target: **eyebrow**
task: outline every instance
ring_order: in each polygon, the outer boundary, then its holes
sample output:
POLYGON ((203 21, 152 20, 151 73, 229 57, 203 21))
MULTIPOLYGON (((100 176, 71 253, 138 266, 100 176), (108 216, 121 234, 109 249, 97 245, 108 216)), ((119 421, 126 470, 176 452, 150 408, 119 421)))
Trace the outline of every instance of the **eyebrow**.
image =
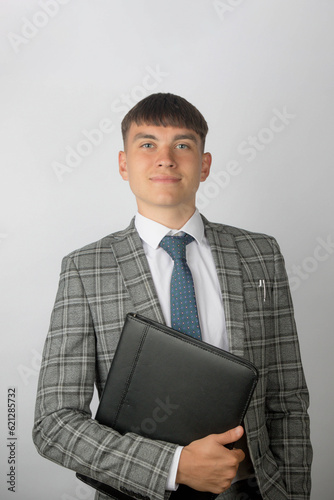
MULTIPOLYGON (((183 140, 187 139, 193 141, 197 145, 198 141, 195 135, 190 133, 191 134, 180 134, 173 136, 173 140, 177 141, 179 140, 183 140)), ((150 134, 140 133, 139 133, 134 136, 133 142, 134 141, 141 139, 145 139, 160 140, 155 136, 150 134)))
POLYGON ((138 133, 134 136, 133 142, 134 141, 141 139, 148 139, 157 140, 157 137, 153 135, 150 134, 138 133))
POLYGON ((190 133, 191 134, 181 134, 174 136, 174 140, 180 140, 187 139, 192 141, 196 143, 196 145, 198 141, 195 135, 190 133))

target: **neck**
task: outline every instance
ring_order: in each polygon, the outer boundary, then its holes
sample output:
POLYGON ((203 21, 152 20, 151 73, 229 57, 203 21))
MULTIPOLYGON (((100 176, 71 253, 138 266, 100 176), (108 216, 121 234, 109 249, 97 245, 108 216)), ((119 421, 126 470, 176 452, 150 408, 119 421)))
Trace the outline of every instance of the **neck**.
POLYGON ((176 210, 160 210, 155 208, 154 211, 147 210, 143 210, 143 207, 138 207, 138 212, 145 217, 149 219, 159 223, 171 229, 181 229, 190 218, 191 218, 195 211, 195 207, 189 208, 190 207, 183 208, 179 208, 176 210))

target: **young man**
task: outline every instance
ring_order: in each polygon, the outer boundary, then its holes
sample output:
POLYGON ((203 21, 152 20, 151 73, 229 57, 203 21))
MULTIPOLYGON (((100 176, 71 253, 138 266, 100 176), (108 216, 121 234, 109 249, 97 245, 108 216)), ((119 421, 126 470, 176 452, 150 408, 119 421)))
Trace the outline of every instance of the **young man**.
MULTIPOLYGON (((124 150, 119 155, 119 168, 122 178, 128 182, 137 202, 138 212, 129 227, 72 253, 64 259, 57 298, 45 347, 39 382, 33 440, 42 455, 60 464, 105 483, 132 497, 159 500, 167 499, 180 483, 196 490, 213 492, 223 499, 305 500, 309 498, 311 450, 309 438, 308 395, 302 368, 290 294, 283 260, 276 242, 272 237, 206 221, 196 210, 195 199, 198 187, 209 175, 212 155, 204 152, 207 124, 200 112, 183 98, 169 94, 154 94, 139 102, 125 117, 122 123, 124 150), (126 314, 133 311, 170 326, 174 312, 169 295, 174 262, 161 241, 166 235, 181 238, 185 234, 192 236, 185 250, 195 289, 199 326, 202 340, 228 350, 253 362, 259 370, 260 378, 243 426, 222 434, 211 435, 181 448, 174 444, 144 438, 134 433, 120 435, 112 429, 100 425, 92 419, 89 407, 95 382, 100 394, 104 386, 126 314), (231 451, 225 445, 238 440, 242 438, 231 451)), ((97 492, 99 500, 109 498, 97 492)))

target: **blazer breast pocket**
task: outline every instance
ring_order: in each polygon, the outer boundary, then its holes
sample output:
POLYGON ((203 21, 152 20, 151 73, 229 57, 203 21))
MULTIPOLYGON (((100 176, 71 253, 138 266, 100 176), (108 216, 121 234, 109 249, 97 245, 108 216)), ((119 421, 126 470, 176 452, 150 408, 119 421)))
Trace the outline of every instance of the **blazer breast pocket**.
POLYGON ((266 314, 270 313, 272 305, 272 282, 264 278, 260 278, 258 279, 244 282, 244 289, 245 309, 246 313, 259 313, 266 314))

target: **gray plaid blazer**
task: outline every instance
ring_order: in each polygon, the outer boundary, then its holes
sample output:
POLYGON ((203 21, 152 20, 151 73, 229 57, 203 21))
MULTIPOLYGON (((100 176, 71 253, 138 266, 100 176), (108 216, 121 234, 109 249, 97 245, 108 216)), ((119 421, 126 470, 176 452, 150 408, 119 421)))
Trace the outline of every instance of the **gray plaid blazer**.
MULTIPOLYGON (((70 254, 63 261, 58 292, 44 349, 38 388, 33 439, 40 454, 61 465, 97 479, 137 498, 156 500, 168 499, 170 494, 165 491, 166 479, 176 446, 170 443, 149 440, 131 432, 123 436, 91 419, 90 404, 95 383, 101 395, 118 341, 125 317, 128 312, 136 312, 163 323, 163 316, 140 238, 132 221, 127 229, 115 233, 70 254)), ((209 222, 203 217, 206 236, 211 247, 221 288, 231 352, 248 359, 259 368, 260 378, 245 420, 245 426, 251 456, 263 498, 269 500, 304 500, 309 498, 310 486, 310 466, 312 454, 309 438, 308 395, 302 368, 291 299, 283 259, 275 239, 268 236, 209 222), (266 280, 266 293, 259 285, 259 280, 266 280)), ((107 499, 105 495, 97 493, 96 499, 107 499)))

